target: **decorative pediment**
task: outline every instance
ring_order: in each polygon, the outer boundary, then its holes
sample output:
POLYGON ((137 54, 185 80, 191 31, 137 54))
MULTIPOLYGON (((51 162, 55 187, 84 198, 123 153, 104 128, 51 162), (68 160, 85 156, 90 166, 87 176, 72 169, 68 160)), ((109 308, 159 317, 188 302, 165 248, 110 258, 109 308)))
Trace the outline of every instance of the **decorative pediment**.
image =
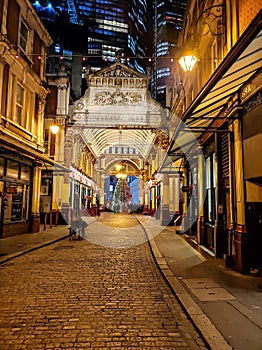
POLYGON ((110 66, 102 69, 98 71, 91 75, 89 76, 92 77, 116 77, 143 78, 146 76, 142 74, 123 64, 119 62, 116 62, 110 66))
POLYGON ((150 76, 145 75, 138 72, 118 62, 110 66, 100 70, 94 73, 89 75, 88 79, 88 83, 89 87, 95 87, 97 88, 106 87, 110 88, 115 87, 120 87, 126 89, 147 88, 150 80, 150 76))

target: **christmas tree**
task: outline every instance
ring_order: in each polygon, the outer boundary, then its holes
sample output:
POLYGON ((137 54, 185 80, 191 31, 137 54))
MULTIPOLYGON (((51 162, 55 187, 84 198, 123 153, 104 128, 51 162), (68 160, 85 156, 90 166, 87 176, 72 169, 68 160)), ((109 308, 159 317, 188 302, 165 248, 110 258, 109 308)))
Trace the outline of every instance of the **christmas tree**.
POLYGON ((128 212, 128 210, 132 204, 132 197, 129 186, 126 180, 127 179, 119 178, 116 185, 112 204, 112 209, 117 212, 128 212))

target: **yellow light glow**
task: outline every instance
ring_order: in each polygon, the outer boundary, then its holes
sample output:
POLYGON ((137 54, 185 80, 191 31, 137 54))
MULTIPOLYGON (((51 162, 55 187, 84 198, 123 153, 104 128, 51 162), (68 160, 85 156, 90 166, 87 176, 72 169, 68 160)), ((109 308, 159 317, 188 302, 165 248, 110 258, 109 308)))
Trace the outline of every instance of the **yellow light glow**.
POLYGON ((116 164, 116 170, 119 171, 122 169, 122 165, 118 164, 117 166, 116 164))
POLYGON ((198 60, 193 54, 191 55, 186 55, 181 57, 178 61, 181 66, 185 72, 189 71, 193 71, 192 70, 195 64, 198 60))
POLYGON ((119 179, 123 179, 123 180, 127 178, 127 174, 124 174, 120 173, 115 176, 119 179))
POLYGON ((50 129, 53 134, 57 134, 59 130, 59 126, 54 124, 50 126, 50 129))

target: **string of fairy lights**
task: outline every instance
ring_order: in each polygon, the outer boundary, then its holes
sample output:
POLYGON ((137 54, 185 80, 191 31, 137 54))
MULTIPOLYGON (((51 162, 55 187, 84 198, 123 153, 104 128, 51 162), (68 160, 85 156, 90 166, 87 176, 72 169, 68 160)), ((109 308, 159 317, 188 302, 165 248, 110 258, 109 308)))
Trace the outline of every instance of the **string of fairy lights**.
POLYGON ((21 57, 33 57, 31 58, 37 57, 38 60, 46 59, 51 58, 57 58, 62 61, 68 59, 69 59, 76 57, 81 57, 83 62, 87 61, 90 59, 101 59, 105 61, 117 61, 119 60, 128 62, 133 59, 147 60, 149 64, 150 63, 155 59, 160 60, 158 59, 163 59, 168 60, 172 63, 179 58, 177 58, 172 57, 168 56, 154 57, 147 56, 141 57, 142 56, 114 57, 106 57, 103 55, 82 55, 78 54, 62 55, 52 54, 46 53, 48 54, 31 53, 33 54, 18 53, 12 54, 14 53, 1 53, 0 57, 8 56, 12 56, 17 59, 21 57))

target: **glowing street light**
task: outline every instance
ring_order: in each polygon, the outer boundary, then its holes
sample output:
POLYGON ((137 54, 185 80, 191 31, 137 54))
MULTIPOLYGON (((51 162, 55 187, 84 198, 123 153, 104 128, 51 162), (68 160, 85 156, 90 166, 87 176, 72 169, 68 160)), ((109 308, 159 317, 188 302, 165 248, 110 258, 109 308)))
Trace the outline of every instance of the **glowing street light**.
POLYGON ((51 132, 55 135, 57 134, 60 128, 57 124, 53 123, 55 124, 52 124, 50 127, 51 132))
POLYGON ((189 71, 193 71, 192 70, 194 66, 198 60, 194 54, 186 54, 182 56, 178 61, 181 66, 185 72, 189 71))

